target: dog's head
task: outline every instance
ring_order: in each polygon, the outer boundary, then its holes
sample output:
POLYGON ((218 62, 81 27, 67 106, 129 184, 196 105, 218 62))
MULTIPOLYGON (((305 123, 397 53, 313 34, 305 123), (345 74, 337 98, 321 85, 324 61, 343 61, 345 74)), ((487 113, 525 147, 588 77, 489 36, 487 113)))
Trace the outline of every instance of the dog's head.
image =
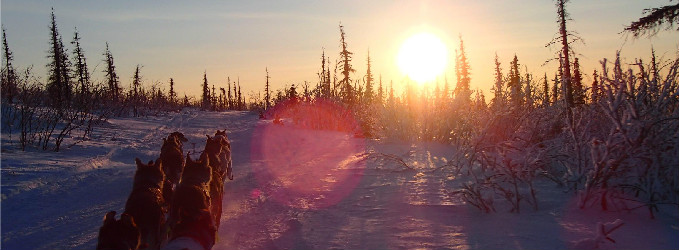
POLYGON ((209 159, 207 153, 203 152, 200 157, 198 161, 191 160, 190 154, 187 154, 186 163, 182 176, 181 183, 188 183, 198 185, 204 185, 210 182, 211 178, 211 169, 209 165, 209 159))
POLYGON ((122 214, 119 220, 115 219, 116 211, 110 211, 105 215, 103 224, 99 231, 98 243, 96 249, 116 249, 135 250, 140 247, 140 232, 132 216, 126 213, 122 214))
POLYGON ((181 150, 182 144, 181 139, 176 137, 170 136, 166 137, 168 138, 163 138, 163 143, 161 149, 162 150, 176 149, 181 150))
POLYGON ((134 185, 136 186, 140 185, 155 186, 162 189, 165 178, 165 176, 162 170, 162 163, 160 159, 157 159, 155 163, 153 161, 149 161, 148 164, 143 164, 139 158, 135 158, 135 162, 137 166, 137 168, 134 179, 134 185))
POLYGON ((221 140, 222 145, 228 147, 230 150, 230 144, 229 139, 226 133, 226 130, 220 131, 221 130, 217 130, 217 131, 214 138, 221 140))
POLYGON ((228 139, 226 132, 226 129, 222 131, 218 130, 216 131, 215 136, 219 136, 219 135, 223 136, 225 136, 223 137, 228 139))
POLYGON ((206 143, 204 151, 205 152, 214 156, 218 155, 223 149, 223 148, 227 146, 228 142, 228 141, 224 140, 222 136, 219 136, 211 137, 208 135, 206 135, 207 137, 206 143))
POLYGON ((173 137, 177 138, 180 142, 187 142, 188 140, 184 135, 184 134, 177 131, 176 131, 172 133, 168 136, 168 138, 173 137))

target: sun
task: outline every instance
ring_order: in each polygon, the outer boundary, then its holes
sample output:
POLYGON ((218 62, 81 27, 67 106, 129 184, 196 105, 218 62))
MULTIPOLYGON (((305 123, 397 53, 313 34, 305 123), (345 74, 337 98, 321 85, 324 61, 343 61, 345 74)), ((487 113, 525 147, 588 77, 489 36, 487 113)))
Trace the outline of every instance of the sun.
POLYGON ((448 51, 444 43, 436 36, 430 33, 418 33, 405 40, 401 46, 397 58, 397 64, 401 71, 411 79, 419 83, 429 82, 433 80, 438 76, 442 74, 447 64, 448 51))

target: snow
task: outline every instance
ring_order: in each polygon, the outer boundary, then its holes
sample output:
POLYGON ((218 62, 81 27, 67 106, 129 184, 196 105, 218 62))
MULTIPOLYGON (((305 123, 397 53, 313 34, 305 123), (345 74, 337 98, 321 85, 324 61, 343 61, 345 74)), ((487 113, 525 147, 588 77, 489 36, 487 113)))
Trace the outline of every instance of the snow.
POLYGON ((576 197, 547 181, 537 183, 539 210, 522 209, 520 213, 509 213, 500 200, 496 201, 497 213, 484 214, 450 193, 466 179, 453 173, 452 168, 441 168, 454 154, 454 147, 435 143, 415 143, 361 139, 339 132, 309 130, 274 124, 269 120, 259 120, 257 114, 246 112, 204 112, 193 109, 162 116, 138 118, 115 118, 94 130, 93 139, 56 152, 33 149, 22 151, 8 141, 8 135, 2 134, 1 201, 2 249, 94 249, 103 217, 110 210, 122 211, 132 186, 135 156, 147 162, 158 157, 163 137, 174 131, 182 131, 189 140, 184 146, 185 152, 202 150, 207 134, 212 135, 218 129, 226 129, 232 145, 234 180, 226 182, 221 226, 214 249, 557 249, 580 248, 624 249, 679 249, 679 223, 676 208, 666 207, 652 220, 643 208, 628 213, 578 209, 576 197), (624 224, 608 235, 601 235, 601 228, 608 230, 617 223, 624 224))

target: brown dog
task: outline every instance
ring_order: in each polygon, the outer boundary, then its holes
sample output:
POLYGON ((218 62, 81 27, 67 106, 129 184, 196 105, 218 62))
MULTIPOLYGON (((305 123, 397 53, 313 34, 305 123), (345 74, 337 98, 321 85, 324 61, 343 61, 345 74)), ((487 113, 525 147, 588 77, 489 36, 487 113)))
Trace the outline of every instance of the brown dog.
POLYGON ((222 211, 222 204, 224 188, 224 180, 227 170, 225 162, 221 157, 226 149, 223 138, 217 136, 213 137, 208 136, 204 152, 210 160, 210 165, 212 172, 212 179, 209 184, 210 188, 210 208, 213 219, 217 229, 219 228, 222 211))
POLYGON ((222 145, 222 150, 219 156, 223 168, 226 168, 226 174, 230 180, 233 180, 232 164, 231 151, 231 145, 225 130, 222 131, 218 130, 215 134, 215 139, 220 140, 220 144, 222 145))
POLYGON ((170 204, 172 199, 173 193, 180 179, 185 164, 182 146, 183 146, 183 142, 187 141, 183 134, 175 132, 163 139, 164 141, 161 148, 160 159, 162 162, 162 169, 166 177, 166 181, 163 188, 163 194, 166 204, 170 204))
POLYGON ((98 242, 96 249, 101 250, 109 249, 112 250, 135 250, 139 248, 140 242, 140 232, 132 216, 125 213, 121 214, 120 220, 115 219, 116 211, 110 211, 105 215, 103 224, 99 231, 98 242))
POLYGON ((151 249, 158 249, 165 238, 165 215, 164 202, 162 194, 162 189, 165 177, 161 169, 162 162, 158 159, 155 164, 152 160, 147 164, 143 164, 138 157, 135 160, 137 166, 137 170, 135 174, 132 192, 130 194, 126 203, 124 212, 134 217, 140 232, 142 245, 151 249))
POLYGON ((170 241, 169 245, 181 238, 196 238, 206 249, 210 249, 214 243, 216 236, 216 229, 210 211, 210 192, 209 184, 212 179, 212 171, 209 165, 208 153, 203 152, 198 162, 194 161, 187 154, 186 165, 180 183, 175 191, 169 218, 170 230, 170 241), (206 214, 209 220, 205 221, 206 214))

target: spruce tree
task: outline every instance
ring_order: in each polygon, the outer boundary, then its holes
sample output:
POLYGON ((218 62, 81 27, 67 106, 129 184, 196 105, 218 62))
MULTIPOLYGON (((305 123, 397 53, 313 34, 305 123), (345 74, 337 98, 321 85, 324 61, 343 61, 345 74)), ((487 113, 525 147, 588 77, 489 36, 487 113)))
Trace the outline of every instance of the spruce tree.
POLYGON ((570 66, 570 57, 571 51, 569 41, 568 42, 569 33, 566 27, 567 21, 569 18, 569 14, 565 11, 565 6, 568 0, 557 0, 557 9, 559 29, 560 39, 561 44, 562 48, 560 57, 562 74, 561 76, 564 99, 566 103, 566 107, 573 107, 573 95, 572 78, 570 66))
POLYGON ((174 90, 174 83, 173 78, 170 78, 170 83, 169 96, 170 102, 173 106, 176 103, 177 95, 175 91, 174 90))
POLYGON ((80 44, 80 39, 79 34, 76 29, 74 34, 73 41, 70 43, 74 45, 74 50, 73 54, 75 63, 75 72, 79 91, 78 96, 78 104, 81 108, 85 108, 89 102, 91 86, 90 76, 84 52, 80 44))
POLYGON ((497 108, 504 107, 505 103, 504 82, 503 77, 501 70, 501 64, 498 57, 497 52, 495 55, 495 81, 494 85, 492 89, 494 93, 494 96, 492 100, 492 107, 497 108))
POLYGON ((514 107, 520 107, 523 103, 523 96, 521 86, 521 78, 520 74, 519 69, 518 57, 515 55, 513 59, 510 63, 510 70, 508 76, 508 86, 510 91, 509 96, 511 103, 514 107))
POLYGON ((62 38, 59 34, 53 8, 51 14, 50 37, 50 47, 48 57, 51 62, 47 65, 49 74, 47 85, 47 89, 51 102, 54 107, 61 108, 67 107, 71 100, 72 94, 70 69, 70 63, 66 51, 63 45, 62 38))
MULTIPOLYGON (((232 98, 231 87, 230 77, 227 77, 227 97, 228 109, 234 109, 234 103, 232 98)), ((234 94, 235 96, 235 93, 234 94)))
POLYGON ((528 73, 526 73, 525 80, 525 88, 524 95, 525 103, 528 108, 532 108, 534 104, 533 96, 532 81, 532 75, 528 73))
MULTIPOLYGON (((672 5, 667 5, 657 8, 645 9, 644 12, 645 15, 638 20, 633 22, 628 26, 623 31, 632 33, 635 38, 643 35, 647 35, 650 37, 656 35, 660 27, 665 26, 666 29, 671 29, 675 25, 679 26, 679 3, 672 5)), ((679 32, 679 27, 677 29, 679 32)))
POLYGON ((202 87, 202 98, 201 107, 204 111, 205 110, 209 109, 210 103, 210 96, 208 82, 206 74, 206 70, 204 73, 204 77, 202 87))
POLYGON ((456 67, 457 83, 455 91, 455 99, 463 102, 464 103, 469 103, 471 99, 470 80, 470 68, 469 63, 467 59, 463 41, 460 35, 460 44, 459 53, 456 57, 456 67))
POLYGON ((380 73, 379 80, 379 85, 377 97, 378 104, 382 105, 381 104, 384 102, 384 92, 382 82, 382 77, 380 73))
POLYGON ((393 81, 394 80, 390 81, 390 85, 389 92, 388 100, 387 100, 390 105, 392 105, 394 101, 394 94, 393 85, 393 81))
POLYGON ((265 95, 265 109, 269 109, 271 106, 270 86, 269 83, 270 76, 269 75, 268 68, 266 68, 266 76, 265 95))
POLYGON ((220 109, 222 110, 226 109, 226 92, 225 88, 221 88, 220 86, 221 95, 220 93, 220 109))
POLYGON ((234 100, 233 101, 233 109, 238 109, 238 102, 237 97, 238 99, 237 93, 237 89, 236 82, 234 82, 233 87, 233 96, 234 100))
POLYGON ((134 73, 132 85, 132 95, 131 100, 133 108, 134 116, 136 117, 140 116, 139 110, 138 110, 142 100, 141 99, 141 82, 140 69, 140 65, 137 65, 134 73))
POLYGON ((319 75, 319 95, 322 97, 326 98, 330 98, 331 96, 330 75, 330 64, 329 57, 326 61, 325 52, 323 48, 322 57, 321 68, 321 72, 319 75), (326 69, 327 66, 327 71, 326 69))
POLYGON ((14 97, 17 93, 17 79, 14 67, 12 66, 13 56, 11 51, 10 51, 6 37, 6 31, 3 25, 2 29, 3 45, 4 59, 4 67, 2 70, 3 74, 1 78, 2 83, 1 86, 1 90, 3 98, 10 104, 13 102, 14 97))
POLYGON ((574 104, 578 105, 580 104, 584 104, 585 100, 585 90, 582 81, 582 76, 580 70, 579 60, 577 57, 574 59, 573 70, 573 80, 572 78, 573 94, 574 104))
POLYGON ((549 106, 550 102, 550 95, 548 79, 547 78, 546 73, 544 74, 543 83, 543 91, 542 102, 542 106, 545 107, 549 106))
POLYGON ((210 97, 211 103, 211 108, 214 112, 215 111, 217 110, 216 95, 216 89, 213 83, 212 87, 211 98, 210 97))
POLYGON ((110 50, 108 42, 106 42, 106 49, 104 55, 105 57, 106 67, 104 71, 105 73, 108 90, 108 98, 115 103, 120 103, 120 97, 121 89, 119 85, 119 78, 116 72, 114 63, 114 59, 110 50))
POLYGON ((552 96, 552 102, 553 104, 557 104, 559 100, 560 87, 560 83, 561 81, 558 74, 555 74, 553 81, 552 96))
POLYGON ((365 90, 363 93, 363 102, 367 104, 371 104, 373 100, 373 83, 374 79, 371 70, 371 63, 369 51, 368 50, 367 63, 367 70, 365 78, 366 85, 365 86, 365 90))
POLYGON ((341 74, 344 76, 340 82, 341 90, 341 97, 343 101, 346 105, 352 106, 354 103, 354 96, 353 89, 351 85, 350 73, 355 71, 351 65, 351 62, 353 53, 347 50, 346 35, 344 31, 344 27, 340 24, 339 26, 341 38, 340 45, 342 49, 340 53, 340 64, 341 74))
POLYGON ((596 68, 593 73, 593 81, 591 91, 591 102, 594 103, 598 102, 599 100, 601 91, 600 90, 600 85, 598 81, 599 77, 596 68))
POLYGON ((238 110, 243 110, 243 103, 241 91, 241 86, 239 82, 239 78, 238 81, 238 93, 237 91, 238 99, 237 97, 238 101, 238 110))

